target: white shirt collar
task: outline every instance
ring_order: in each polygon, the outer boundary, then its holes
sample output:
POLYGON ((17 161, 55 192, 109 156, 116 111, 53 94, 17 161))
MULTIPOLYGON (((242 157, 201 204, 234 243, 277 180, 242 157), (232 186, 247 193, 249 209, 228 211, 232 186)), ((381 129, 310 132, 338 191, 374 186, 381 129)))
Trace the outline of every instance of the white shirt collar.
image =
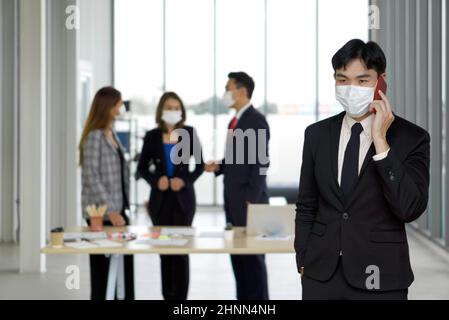
MULTIPOLYGON (((360 122, 363 128, 364 133, 367 137, 371 138, 371 130, 374 119, 374 114, 369 114, 371 115, 360 122)), ((347 114, 345 114, 344 120, 344 124, 345 124, 347 129, 350 131, 352 127, 357 121, 355 120, 347 114)))
POLYGON ((247 109, 252 105, 251 100, 250 102, 238 111, 235 116, 236 116, 237 119, 241 119, 240 118, 247 109))

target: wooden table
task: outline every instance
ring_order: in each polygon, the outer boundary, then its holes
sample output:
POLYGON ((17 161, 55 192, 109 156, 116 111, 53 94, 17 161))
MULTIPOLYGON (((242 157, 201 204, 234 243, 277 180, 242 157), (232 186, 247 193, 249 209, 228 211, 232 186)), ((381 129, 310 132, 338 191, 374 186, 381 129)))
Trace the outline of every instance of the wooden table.
MULTIPOLYGON (((134 241, 124 242, 122 247, 108 248, 92 248, 80 249, 70 248, 66 246, 58 249, 54 248, 49 245, 41 249, 41 253, 50 255, 59 254, 88 254, 111 255, 108 278, 107 293, 106 299, 113 300, 116 292, 119 299, 123 299, 124 295, 124 286, 123 255, 146 254, 161 254, 168 255, 191 254, 242 254, 246 255, 255 254, 280 253, 294 253, 293 238, 286 240, 261 240, 246 235, 244 227, 238 227, 234 228, 234 239, 231 241, 225 240, 222 233, 222 228, 207 227, 197 228, 192 228, 196 235, 188 237, 179 237, 188 240, 187 244, 183 246, 160 246, 139 242, 143 236, 153 232, 160 231, 161 228, 179 228, 174 226, 168 227, 130 226, 122 228, 106 227, 103 229, 108 234, 116 232, 131 232, 136 234, 138 239, 134 241)), ((65 232, 84 232, 89 231, 88 227, 75 227, 66 229, 65 232)))

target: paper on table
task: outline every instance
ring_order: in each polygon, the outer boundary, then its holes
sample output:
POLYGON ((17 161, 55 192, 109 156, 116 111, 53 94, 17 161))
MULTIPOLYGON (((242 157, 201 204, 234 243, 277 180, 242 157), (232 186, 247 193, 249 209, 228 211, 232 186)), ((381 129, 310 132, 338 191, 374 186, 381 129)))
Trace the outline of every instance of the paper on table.
POLYGON ((155 246, 183 246, 187 244, 188 243, 188 239, 169 239, 165 240, 153 239, 142 239, 134 242, 134 243, 139 244, 147 244, 155 246))
POLYGON ((198 237, 203 238, 223 238, 224 234, 224 231, 203 231, 205 232, 201 232, 198 237))
POLYGON ((106 248, 122 247, 123 245, 124 244, 115 241, 107 240, 97 240, 91 242, 99 247, 106 248))
POLYGON ((78 241, 76 242, 67 243, 63 244, 67 247, 68 247, 76 249, 88 249, 97 248, 98 246, 89 242, 85 241, 78 241))
POLYGON ((283 241, 287 241, 291 239, 292 237, 292 235, 283 236, 275 235, 266 235, 262 234, 255 237, 256 240, 272 240, 283 241))
POLYGON ((185 236, 194 236, 195 234, 195 229, 189 228, 162 228, 160 232, 161 235, 174 236, 172 235, 185 236))
POLYGON ((65 246, 76 249, 83 249, 102 248, 111 248, 120 247, 124 246, 120 243, 115 241, 107 240, 86 241, 81 241, 71 242, 65 243, 65 246))
POLYGON ((106 232, 74 232, 70 233, 64 233, 64 240, 66 241, 80 239, 94 240, 101 239, 107 239, 107 235, 106 232))

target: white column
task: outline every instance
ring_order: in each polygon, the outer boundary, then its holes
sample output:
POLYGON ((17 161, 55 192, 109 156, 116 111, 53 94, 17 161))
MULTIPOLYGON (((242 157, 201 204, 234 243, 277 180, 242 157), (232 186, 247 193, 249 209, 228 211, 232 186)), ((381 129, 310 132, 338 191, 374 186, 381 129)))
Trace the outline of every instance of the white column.
POLYGON ((15 114, 16 97, 15 93, 16 87, 16 67, 17 61, 15 33, 16 31, 16 2, 9 0, 0 0, 0 37, 2 45, 2 49, 0 52, 0 114, 0 171, 1 178, 0 183, 0 241, 7 242, 13 241, 15 237, 13 224, 14 218, 14 168, 15 164, 14 159, 14 138, 16 127, 14 118, 15 114))
POLYGON ((59 226, 65 227, 79 225, 81 213, 79 197, 77 151, 79 133, 78 96, 79 31, 73 24, 74 20, 73 16, 79 12, 72 9, 78 6, 77 0, 49 0, 47 11, 47 25, 49 29, 47 35, 47 84, 48 88, 47 103, 47 152, 48 156, 47 163, 48 170, 47 181, 48 204, 47 217, 47 229, 59 226))
POLYGON ((45 272, 45 258, 40 253, 40 248, 44 245, 46 232, 45 227, 46 199, 46 141, 45 137, 46 101, 46 27, 46 11, 45 0, 20 0, 20 56, 19 60, 20 70, 19 88, 20 92, 20 121, 19 142, 20 158, 19 162, 20 204, 20 272, 45 272))
MULTIPOLYGON (((3 204, 4 200, 2 195, 4 190, 3 186, 0 182, 0 242, 4 241, 3 240, 3 220, 5 214, 3 208, 3 204)), ((0 0, 0 39, 2 44, 4 43, 3 26, 3 21, 2 17, 3 9, 3 0, 0 0)), ((4 146, 4 142, 0 139, 0 172, 3 177, 3 166, 4 168, 3 162, 4 150, 3 152, 4 146)), ((3 68, 3 50, 0 50, 0 66, 1 84, 4 80, 3 77, 4 73, 3 68)), ((3 88, 0 84, 0 101, 3 106, 3 88)), ((3 130, 3 125, 0 120, 0 132, 4 131, 3 130)))

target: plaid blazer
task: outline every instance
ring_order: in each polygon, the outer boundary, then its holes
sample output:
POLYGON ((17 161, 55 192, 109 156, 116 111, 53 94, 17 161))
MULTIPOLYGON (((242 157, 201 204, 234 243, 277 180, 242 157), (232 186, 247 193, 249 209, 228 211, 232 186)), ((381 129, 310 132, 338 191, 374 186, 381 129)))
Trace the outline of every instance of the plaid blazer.
MULTIPOLYGON (((86 207, 91 204, 95 204, 99 206, 104 204, 108 207, 105 217, 106 221, 108 219, 107 214, 111 212, 123 212, 123 201, 120 157, 118 152, 107 139, 102 130, 95 130, 90 132, 83 146, 82 184, 82 209, 84 218, 88 217, 86 207)), ((125 184, 125 192, 129 200, 129 167, 125 160, 124 170, 125 184)), ((114 134, 122 151, 125 152, 121 144, 114 131, 114 134)))

